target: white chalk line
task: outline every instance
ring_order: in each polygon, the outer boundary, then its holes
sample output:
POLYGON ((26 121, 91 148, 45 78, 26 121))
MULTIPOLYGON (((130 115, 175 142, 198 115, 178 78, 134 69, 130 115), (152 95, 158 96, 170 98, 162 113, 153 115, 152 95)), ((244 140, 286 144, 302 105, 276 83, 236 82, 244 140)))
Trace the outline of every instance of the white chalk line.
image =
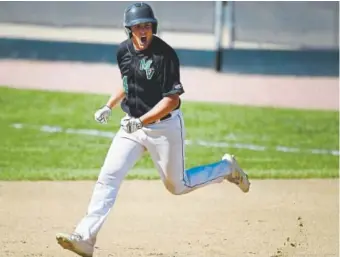
MULTIPOLYGON (((280 152, 291 153, 306 153, 320 155, 330 155, 339 156, 340 154, 339 150, 321 149, 303 149, 295 147, 282 146, 270 147, 267 146, 244 143, 235 142, 231 143, 223 142, 217 142, 201 140, 185 140, 185 145, 197 145, 206 147, 221 148, 230 148, 243 149, 255 151, 264 151, 268 150, 280 152)), ((92 129, 81 129, 63 128, 59 126, 54 126, 44 125, 40 127, 38 126, 16 123, 11 126, 17 129, 31 128, 36 129, 42 132, 51 133, 61 133, 72 134, 85 135, 96 136, 100 137, 113 138, 116 134, 112 132, 103 131, 92 129)))

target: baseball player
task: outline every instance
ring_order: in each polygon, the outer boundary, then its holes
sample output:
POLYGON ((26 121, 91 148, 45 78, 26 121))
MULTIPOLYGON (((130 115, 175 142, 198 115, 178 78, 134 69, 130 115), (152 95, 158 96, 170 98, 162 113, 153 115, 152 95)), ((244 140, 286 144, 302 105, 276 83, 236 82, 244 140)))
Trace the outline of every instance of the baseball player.
POLYGON ((97 235, 115 202, 118 191, 123 180, 127 173, 143 155, 144 151, 148 151, 161 178, 167 190, 171 193, 177 195, 185 194, 202 187, 225 180, 235 184, 244 192, 248 192, 250 185, 247 174, 240 168, 234 156, 226 154, 216 163, 185 169, 185 128, 181 108, 180 95, 184 93, 180 78, 180 62, 174 49, 156 35, 158 22, 154 15, 152 8, 146 3, 136 3, 126 9, 124 15, 124 26, 129 39, 121 43, 117 51, 117 60, 122 79, 122 88, 112 95, 104 107, 95 112, 95 120, 100 123, 107 123, 113 107, 120 103, 122 109, 126 115, 121 119, 119 131, 114 138, 106 156, 92 194, 86 215, 80 221, 72 234, 59 233, 56 237, 59 244, 64 248, 72 251, 81 256, 88 257, 93 256, 97 235))

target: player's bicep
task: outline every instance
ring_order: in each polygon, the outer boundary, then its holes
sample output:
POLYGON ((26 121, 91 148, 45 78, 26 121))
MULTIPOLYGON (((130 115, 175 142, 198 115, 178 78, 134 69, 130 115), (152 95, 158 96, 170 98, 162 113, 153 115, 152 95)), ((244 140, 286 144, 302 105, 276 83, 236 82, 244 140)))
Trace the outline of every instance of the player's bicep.
POLYGON ((172 56, 165 61, 164 78, 163 88, 163 92, 162 92, 164 97, 167 96, 173 95, 175 94, 180 95, 184 93, 184 91, 180 78, 180 65, 179 60, 175 52, 172 56))

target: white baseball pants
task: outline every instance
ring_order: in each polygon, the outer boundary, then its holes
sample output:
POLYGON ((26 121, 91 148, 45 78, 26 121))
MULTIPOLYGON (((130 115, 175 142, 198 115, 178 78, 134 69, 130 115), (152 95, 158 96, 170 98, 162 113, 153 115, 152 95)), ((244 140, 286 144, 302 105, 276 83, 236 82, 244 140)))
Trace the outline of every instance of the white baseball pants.
POLYGON ((161 122, 149 125, 131 134, 126 133, 124 130, 120 129, 114 138, 110 147, 96 183, 94 189, 88 208, 87 213, 77 226, 75 232, 83 236, 83 239, 94 245, 98 233, 114 204, 118 191, 123 180, 128 172, 142 156, 145 150, 149 152, 152 159, 166 188, 172 193, 178 195, 187 193, 201 187, 214 183, 222 182, 224 178, 231 170, 229 163, 225 160, 214 163, 185 170, 185 129, 182 114, 180 110, 174 110, 170 118, 161 122))

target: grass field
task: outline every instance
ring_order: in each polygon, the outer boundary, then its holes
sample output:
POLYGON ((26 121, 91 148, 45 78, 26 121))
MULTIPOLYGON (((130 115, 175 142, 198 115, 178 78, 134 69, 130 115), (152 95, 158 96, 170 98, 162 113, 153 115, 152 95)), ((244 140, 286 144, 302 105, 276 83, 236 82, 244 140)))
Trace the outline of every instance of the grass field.
MULTIPOLYGON (((248 171, 251 178, 329 178, 338 177, 339 129, 339 113, 335 111, 314 111, 250 107, 216 104, 184 102, 182 107, 187 129, 187 139, 193 143, 187 146, 186 159, 187 167, 218 161, 225 152, 236 154, 242 166, 248 171)), ((114 110, 109 124, 103 125, 96 123, 93 118, 93 112, 107 101, 108 95, 96 95, 11 89, 6 87, 0 87, 0 102, 1 106, 0 119, 0 180, 33 180, 96 179, 112 138, 81 133, 90 128, 92 132, 116 132, 123 114, 119 107, 114 110)), ((159 178, 148 155, 147 155, 137 163, 134 170, 129 173, 128 178, 154 179, 159 178)))

